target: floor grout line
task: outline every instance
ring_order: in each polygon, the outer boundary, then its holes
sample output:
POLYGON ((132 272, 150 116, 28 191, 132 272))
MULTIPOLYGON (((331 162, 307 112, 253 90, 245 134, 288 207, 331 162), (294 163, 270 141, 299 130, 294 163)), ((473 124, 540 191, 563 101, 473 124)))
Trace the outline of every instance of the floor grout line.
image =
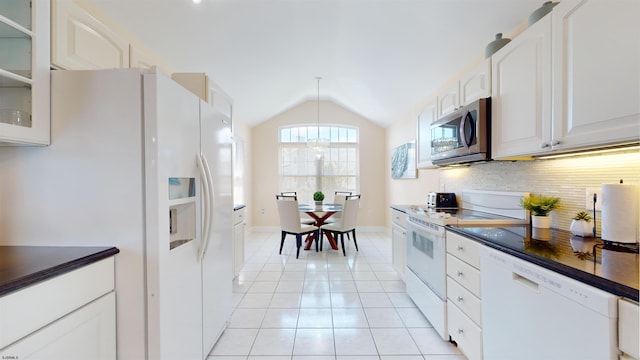
MULTIPOLYGON (((262 352, 268 352, 263 336, 277 334, 277 330, 294 330, 287 344, 291 343, 291 348, 284 357, 292 359, 302 356, 305 360, 346 359, 340 352, 357 353, 353 348, 345 348, 336 341, 336 331, 340 337, 350 330, 360 334, 365 328, 373 345, 363 353, 374 352, 378 355, 364 355, 360 360, 368 360, 367 357, 381 359, 388 356, 407 356, 407 352, 389 347, 382 349, 373 334, 392 334, 407 333, 407 338, 397 340, 412 344, 412 348, 420 352, 420 346, 410 329, 430 329, 429 323, 410 322, 407 313, 398 309, 411 308, 399 295, 392 298, 389 294, 403 294, 402 287, 401 278, 391 266, 391 252, 390 235, 383 232, 358 232, 358 243, 360 251, 356 252, 352 242, 347 244, 347 256, 343 256, 341 250, 325 250, 316 253, 313 247, 307 251, 301 250, 299 259, 295 258, 295 241, 285 241, 282 255, 278 255, 279 243, 279 231, 245 234, 246 259, 240 277, 234 280, 234 305, 234 315, 238 309, 264 309, 261 320, 251 318, 251 311, 237 313, 246 317, 241 328, 232 328, 236 330, 256 331, 245 359, 258 358, 251 354, 259 340, 262 352), (313 328, 313 320, 327 321, 330 326, 317 329, 330 329, 333 343, 331 356, 310 355, 296 355, 296 343, 303 340, 300 330, 307 336, 313 328), (268 315, 285 314, 285 310, 269 312, 274 309, 290 309, 297 312, 295 327, 283 326, 288 320, 268 318, 271 324, 266 324, 268 315), (360 313, 353 319, 335 323, 339 316, 356 312, 337 309, 359 309, 360 313), (329 319, 324 315, 314 320, 311 309, 328 309, 329 319), (274 307, 295 305, 286 303, 286 294, 298 297, 297 307, 274 307), (337 294, 356 294, 343 297, 344 304, 338 304, 337 294), (270 299, 261 304, 256 302, 261 294, 270 299), (316 273, 321 279, 319 284, 306 285, 315 280, 316 273), (299 280, 296 275, 284 275, 298 272, 303 273, 299 280), (335 327, 347 325, 352 320, 353 327, 335 327), (296 285, 299 281, 301 285, 299 292, 296 285), (305 323, 301 323, 303 313, 305 323), (416 324, 425 325, 419 328, 416 324)), ((414 356, 423 359, 439 356, 438 360, 465 360, 457 350, 440 339, 443 350, 414 356)), ((228 356, 216 356, 216 348, 227 346, 224 342, 239 341, 239 339, 221 339, 207 360, 222 360, 228 356)), ((258 356, 263 359, 272 359, 285 349, 274 350, 274 355, 258 356)))

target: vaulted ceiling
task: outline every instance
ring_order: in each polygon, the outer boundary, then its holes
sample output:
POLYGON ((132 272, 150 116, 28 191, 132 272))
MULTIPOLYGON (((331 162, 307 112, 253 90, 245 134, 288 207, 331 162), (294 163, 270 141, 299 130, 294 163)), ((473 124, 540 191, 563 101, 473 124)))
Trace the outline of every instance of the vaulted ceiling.
POLYGON ((205 72, 234 99, 234 116, 251 125, 257 124, 301 102, 318 97, 316 77, 321 76, 320 97, 337 103, 385 127, 417 105, 447 80, 474 60, 483 56, 485 46, 500 32, 508 33, 526 20, 529 14, 542 5, 543 0, 204 0, 198 5, 191 0, 90 0, 179 72, 205 72))

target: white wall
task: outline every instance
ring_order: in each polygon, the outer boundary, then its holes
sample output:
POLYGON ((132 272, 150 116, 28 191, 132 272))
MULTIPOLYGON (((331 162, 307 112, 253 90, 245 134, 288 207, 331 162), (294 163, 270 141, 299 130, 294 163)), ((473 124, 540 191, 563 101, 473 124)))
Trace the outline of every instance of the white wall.
MULTIPOLYGON (((387 183, 387 208, 392 204, 418 205, 427 203, 427 193, 431 191, 438 191, 439 183, 439 174, 437 169, 419 169, 418 174, 416 179, 392 179, 389 177, 387 183)), ((417 120, 422 104, 412 111, 394 122, 394 124, 387 129, 387 136, 388 142, 386 147, 389 154, 393 148, 411 141, 417 141, 417 120)), ((387 211, 386 224, 390 227, 390 211, 387 211)), ((387 168, 391 167, 389 157, 387 168)))
MULTIPOLYGON (((275 200, 275 194, 279 193, 278 130, 282 126, 315 123, 317 118, 317 101, 308 101, 292 108, 256 126, 251 129, 251 200, 247 202, 247 208, 251 218, 250 226, 269 227, 279 226, 279 222, 275 200)), ((386 179, 391 176, 387 166, 389 153, 385 150, 386 136, 385 129, 365 118, 329 101, 320 101, 320 123, 354 126, 359 128, 360 142, 360 192, 362 196, 358 221, 358 226, 385 226, 387 211, 385 197, 386 179)))

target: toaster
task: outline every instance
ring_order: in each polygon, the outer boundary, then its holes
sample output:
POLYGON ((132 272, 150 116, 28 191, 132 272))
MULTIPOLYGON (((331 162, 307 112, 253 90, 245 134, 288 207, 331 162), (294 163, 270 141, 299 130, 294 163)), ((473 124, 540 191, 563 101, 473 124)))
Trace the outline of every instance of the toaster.
POLYGON ((455 193, 428 192, 427 207, 432 209, 443 208, 456 208, 458 207, 455 193))

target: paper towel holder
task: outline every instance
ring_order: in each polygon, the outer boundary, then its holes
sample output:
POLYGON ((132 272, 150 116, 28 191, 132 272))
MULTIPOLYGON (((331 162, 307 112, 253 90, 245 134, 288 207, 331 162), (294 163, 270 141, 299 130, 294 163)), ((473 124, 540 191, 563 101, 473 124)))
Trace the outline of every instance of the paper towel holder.
MULTIPOLYGON (((638 189, 635 184, 627 185, 622 178, 618 183, 603 184, 600 196, 602 205, 601 222, 601 239, 607 244, 631 244, 637 247, 640 245, 638 238, 638 204, 635 199, 638 194, 638 189), (631 221, 627 220, 630 215, 631 221)), ((595 214, 595 207, 596 195, 594 192, 594 216, 595 214)))

